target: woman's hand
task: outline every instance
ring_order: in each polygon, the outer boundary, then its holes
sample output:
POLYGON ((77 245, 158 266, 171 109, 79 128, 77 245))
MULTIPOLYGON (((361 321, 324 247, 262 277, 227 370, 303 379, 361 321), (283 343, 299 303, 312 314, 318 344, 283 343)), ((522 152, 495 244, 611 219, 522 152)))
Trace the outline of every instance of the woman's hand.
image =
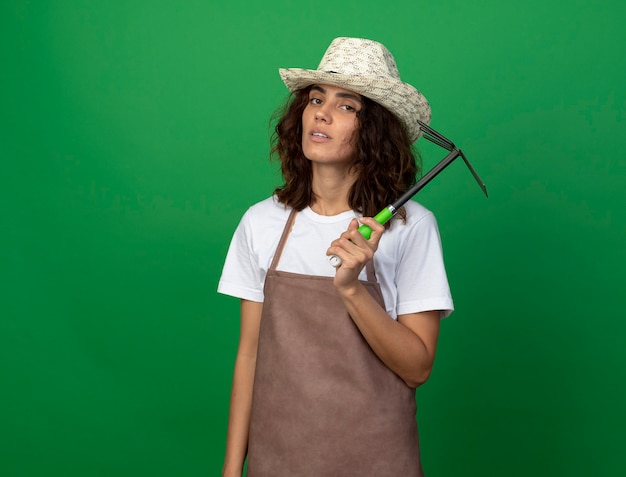
POLYGON ((358 277, 361 271, 367 262, 372 259, 384 230, 383 226, 373 219, 368 217, 364 217, 360 219, 360 223, 368 226, 373 230, 369 240, 365 239, 358 231, 359 223, 356 219, 352 220, 347 230, 337 240, 333 241, 327 251, 327 255, 337 255, 342 261, 341 265, 337 268, 334 280, 335 287, 345 292, 349 291, 358 284, 358 277))

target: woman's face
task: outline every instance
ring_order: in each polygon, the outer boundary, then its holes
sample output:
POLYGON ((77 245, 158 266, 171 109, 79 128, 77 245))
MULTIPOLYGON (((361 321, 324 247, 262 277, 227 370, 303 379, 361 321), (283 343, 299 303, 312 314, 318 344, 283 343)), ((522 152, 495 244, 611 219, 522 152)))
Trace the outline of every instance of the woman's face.
POLYGON ((358 125, 357 113, 362 107, 362 99, 361 95, 339 87, 328 85, 313 85, 310 90, 308 103, 302 114, 302 146, 305 157, 311 161, 328 164, 337 163, 351 164, 355 150, 354 142, 358 125))

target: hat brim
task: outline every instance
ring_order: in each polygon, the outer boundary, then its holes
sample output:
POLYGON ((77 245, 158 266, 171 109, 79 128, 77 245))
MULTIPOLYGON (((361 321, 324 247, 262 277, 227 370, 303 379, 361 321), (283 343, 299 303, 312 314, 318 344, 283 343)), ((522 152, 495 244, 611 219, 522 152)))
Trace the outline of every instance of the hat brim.
POLYGON ((419 91, 412 86, 399 80, 387 77, 367 77, 296 68, 278 69, 284 83, 291 92, 293 92, 314 84, 327 84, 344 88, 355 92, 380 104, 396 115, 406 127, 410 141, 415 142, 419 137, 421 133, 418 120, 428 125, 431 118, 431 109, 427 100, 419 91))

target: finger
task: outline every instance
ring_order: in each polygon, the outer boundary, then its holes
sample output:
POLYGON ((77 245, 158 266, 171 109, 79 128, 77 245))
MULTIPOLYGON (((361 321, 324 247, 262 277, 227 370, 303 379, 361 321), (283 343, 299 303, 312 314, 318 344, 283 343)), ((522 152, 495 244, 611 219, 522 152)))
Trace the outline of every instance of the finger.
POLYGON ((369 253, 370 245, 368 245, 366 239, 357 231, 361 224, 356 218, 351 220, 346 231, 342 233, 340 237, 332 242, 327 250, 326 255, 330 256, 335 255, 341 258, 343 262, 347 262, 356 264, 360 261, 367 260, 369 253))
POLYGON ((385 231, 385 227, 371 217, 364 217, 359 220, 363 224, 369 226, 372 231, 369 241, 375 243, 377 243, 384 232, 385 231))
POLYGON ((332 261, 333 266, 338 269, 339 267, 350 269, 355 267, 355 260, 353 255, 342 248, 338 246, 332 246, 327 249, 326 255, 332 257, 337 257, 339 258, 338 262, 335 258, 334 264, 332 261))
POLYGON ((337 241, 336 245, 345 247, 350 250, 355 244, 361 247, 365 245, 365 240, 363 236, 358 232, 358 228, 360 227, 361 223, 355 218, 350 221, 348 228, 345 232, 343 232, 337 241))
POLYGON ((376 247, 369 243, 359 232, 355 230, 345 234, 340 237, 338 245, 346 253, 350 255, 349 259, 355 260, 355 266, 363 265, 366 262, 372 258, 374 251, 376 247))
POLYGON ((364 261, 368 259, 372 252, 365 239, 358 232, 354 231, 354 235, 346 230, 339 238, 332 242, 326 253, 328 255, 337 255, 344 261, 354 265, 358 262, 364 261))

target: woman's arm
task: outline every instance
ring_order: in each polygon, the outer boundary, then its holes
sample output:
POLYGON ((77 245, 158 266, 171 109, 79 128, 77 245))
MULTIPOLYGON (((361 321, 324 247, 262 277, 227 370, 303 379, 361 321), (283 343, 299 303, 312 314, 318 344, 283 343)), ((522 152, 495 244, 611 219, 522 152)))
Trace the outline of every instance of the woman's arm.
POLYGON ((431 372, 434 361, 440 325, 439 311, 429 311, 399 316, 397 321, 390 318, 386 312, 367 291, 362 284, 358 283, 353 289, 340 290, 340 294, 350 315, 363 336, 377 356, 409 386, 415 388, 426 382, 431 372))
POLYGON ((247 453, 247 448, 253 387, 255 371, 259 330, 263 304, 246 300, 241 300, 241 315, 240 338, 233 376, 225 460, 222 473, 223 477, 241 477, 244 463, 247 453))
POLYGON ((436 310, 399 316, 397 321, 390 318, 386 312, 367 291, 358 279, 358 275, 367 262, 372 259, 385 228, 370 218, 364 218, 360 221, 372 228, 372 234, 369 240, 365 240, 357 231, 358 223, 353 221, 346 232, 337 240, 332 243, 327 253, 338 255, 342 260, 342 264, 336 271, 334 283, 351 317, 372 349, 382 361, 411 387, 416 388, 428 379, 433 366, 440 325, 440 314, 436 310))

